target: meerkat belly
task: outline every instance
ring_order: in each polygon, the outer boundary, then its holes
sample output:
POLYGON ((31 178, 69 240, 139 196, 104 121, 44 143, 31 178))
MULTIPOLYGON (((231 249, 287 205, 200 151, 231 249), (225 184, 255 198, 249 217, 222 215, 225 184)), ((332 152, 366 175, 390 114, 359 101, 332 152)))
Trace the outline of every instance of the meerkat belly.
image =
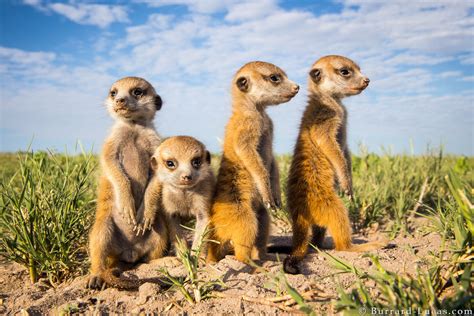
POLYGON ((216 186, 218 189, 216 192, 215 203, 219 204, 222 203, 233 203, 247 199, 251 199, 251 197, 254 193, 255 187, 251 176, 247 169, 245 169, 237 157, 228 157, 226 153, 224 154, 219 172, 216 186))
POLYGON ((124 262, 133 263, 138 261, 142 257, 150 250, 146 247, 150 232, 148 232, 142 236, 136 236, 136 234, 133 230, 133 226, 128 224, 120 217, 115 216, 113 220, 116 227, 116 244, 121 246, 117 250, 119 259, 124 262))
POLYGON ((144 193, 149 177, 149 167, 150 154, 137 142, 130 140, 124 147, 119 158, 123 169, 129 179, 131 185, 133 196, 135 200, 135 206, 138 207, 142 201, 144 193))
MULTIPOLYGON (((334 171, 329 161, 319 147, 309 140, 304 139, 300 139, 295 151, 294 160, 290 169, 290 174, 289 176, 297 181, 304 181, 307 185, 307 187, 314 191, 319 191, 324 188, 328 187, 328 183, 334 183, 334 171)), ((292 186, 296 189, 297 189, 297 186, 292 186)))

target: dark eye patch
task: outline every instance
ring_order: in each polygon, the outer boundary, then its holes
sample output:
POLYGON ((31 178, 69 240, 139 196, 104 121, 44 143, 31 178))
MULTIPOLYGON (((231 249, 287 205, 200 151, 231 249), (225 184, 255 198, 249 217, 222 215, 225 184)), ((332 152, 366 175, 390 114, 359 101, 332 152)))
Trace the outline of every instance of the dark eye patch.
POLYGON ((172 169, 176 169, 177 165, 177 163, 175 161, 171 160, 166 160, 165 162, 165 166, 169 169, 174 170, 172 169))
POLYGON ((350 69, 346 68, 342 68, 338 70, 340 71, 339 72, 341 75, 346 77, 351 75, 352 71, 350 69))
POLYGON ((144 90, 140 88, 136 88, 132 90, 132 94, 137 97, 141 96, 145 94, 145 90, 144 90))
POLYGON ((110 92, 110 96, 113 97, 115 97, 117 93, 117 91, 115 90, 111 90, 110 92))
POLYGON ((201 166, 202 162, 201 157, 197 157, 192 159, 191 164, 194 168, 198 169, 201 166))
POLYGON ((276 84, 280 83, 282 79, 282 76, 280 74, 276 73, 277 74, 272 74, 267 76, 263 76, 264 79, 271 82, 271 83, 276 84))

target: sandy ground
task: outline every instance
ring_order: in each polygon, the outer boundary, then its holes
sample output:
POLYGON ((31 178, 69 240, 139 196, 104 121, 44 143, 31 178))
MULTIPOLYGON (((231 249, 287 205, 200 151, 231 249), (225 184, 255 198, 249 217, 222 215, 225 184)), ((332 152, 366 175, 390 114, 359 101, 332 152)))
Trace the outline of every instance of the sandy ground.
MULTIPOLYGON (((269 254, 267 260, 258 263, 266 272, 260 271, 236 261, 233 256, 228 256, 217 264, 205 266, 201 277, 204 279, 221 278, 226 286, 217 289, 215 297, 193 305, 187 302, 179 292, 163 288, 157 283, 149 282, 142 284, 138 291, 123 291, 111 288, 100 291, 85 289, 86 276, 80 277, 62 284, 56 288, 49 288, 40 282, 34 285, 30 284, 26 270, 17 264, 5 262, 0 263, 0 314, 14 314, 24 311, 34 315, 45 314, 60 314, 64 312, 74 312, 90 314, 99 312, 112 313, 126 313, 137 314, 143 312, 197 315, 238 314, 282 315, 297 312, 296 305, 283 307, 288 301, 275 302, 273 307, 269 299, 276 297, 278 293, 269 285, 273 275, 277 275, 282 267, 275 254, 269 254)), ((347 274, 332 276, 336 270, 332 269, 328 261, 324 256, 313 251, 306 258, 300 275, 287 275, 288 282, 301 293, 308 292, 308 302, 317 312, 333 314, 333 299, 337 297, 337 283, 345 289, 350 288, 355 280, 354 276, 347 274)), ((411 236, 398 237, 390 242, 392 247, 372 252, 379 256, 381 264, 387 269, 401 273, 414 273, 417 265, 423 268, 432 261, 430 252, 438 253, 441 246, 441 238, 436 234, 422 234, 414 231, 411 236)), ((178 276, 184 273, 183 267, 176 263, 177 258, 167 257, 152 263, 140 265, 126 272, 125 276, 151 280, 160 276, 158 269, 167 266, 171 275, 178 276)), ((370 259, 359 253, 339 252, 332 250, 323 250, 365 270, 373 269, 370 259)), ((291 236, 271 237, 271 243, 281 245, 290 245, 291 236)), ((375 240, 381 233, 376 232, 368 237, 375 240)), ((367 238, 355 235, 356 240, 364 242, 367 238)), ((330 246, 331 240, 328 236, 325 241, 330 246)), ((280 255, 282 261, 285 255, 280 255)))

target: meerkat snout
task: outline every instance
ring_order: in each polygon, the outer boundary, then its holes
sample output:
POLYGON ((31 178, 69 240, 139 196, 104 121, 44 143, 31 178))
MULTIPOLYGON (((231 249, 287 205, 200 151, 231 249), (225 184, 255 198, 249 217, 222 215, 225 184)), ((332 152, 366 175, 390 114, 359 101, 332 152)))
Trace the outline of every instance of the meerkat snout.
POLYGON ((188 174, 182 174, 181 177, 181 183, 187 184, 188 183, 191 181, 192 181, 192 175, 188 174))

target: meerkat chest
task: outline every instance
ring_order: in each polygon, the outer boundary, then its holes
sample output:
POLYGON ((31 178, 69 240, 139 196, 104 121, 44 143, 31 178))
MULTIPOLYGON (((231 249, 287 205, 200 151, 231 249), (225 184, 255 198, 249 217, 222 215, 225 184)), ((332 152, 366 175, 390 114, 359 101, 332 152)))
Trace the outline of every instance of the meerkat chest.
POLYGON ((124 143, 119 153, 119 159, 124 169, 130 176, 134 176, 141 177, 141 173, 146 173, 148 178, 148 163, 151 157, 151 155, 148 149, 148 141, 139 135, 132 133, 124 143))
POLYGON ((175 214, 184 217, 190 217, 193 215, 194 201, 195 194, 187 190, 183 190, 176 188, 167 186, 163 190, 163 206, 166 212, 171 215, 175 214))

